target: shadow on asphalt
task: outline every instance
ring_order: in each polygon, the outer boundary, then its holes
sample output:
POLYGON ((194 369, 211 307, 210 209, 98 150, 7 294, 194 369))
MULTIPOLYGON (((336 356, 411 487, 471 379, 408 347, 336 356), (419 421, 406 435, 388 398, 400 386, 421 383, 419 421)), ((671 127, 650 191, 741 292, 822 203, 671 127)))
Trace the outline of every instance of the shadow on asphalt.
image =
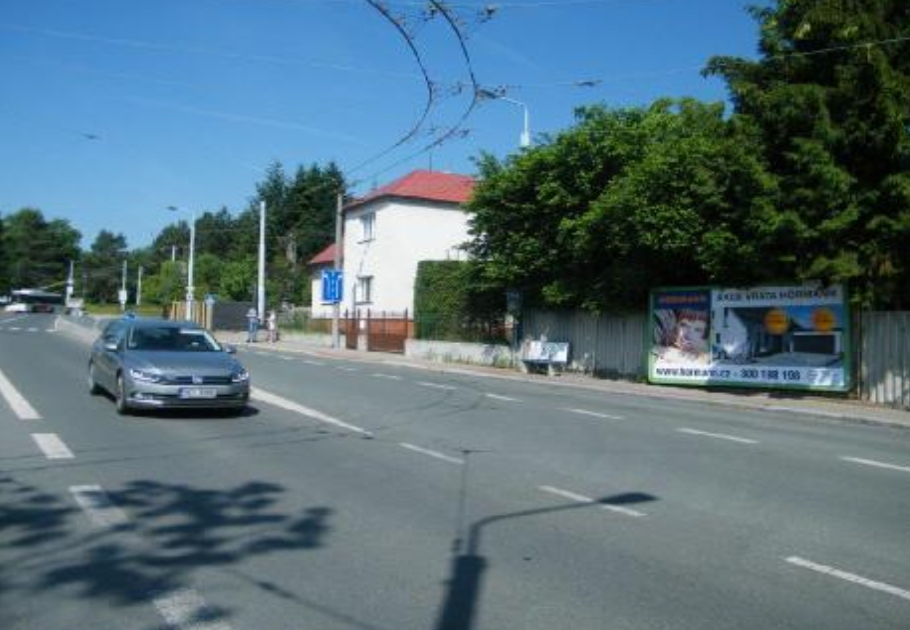
MULTIPOLYGON (((487 558, 481 554, 482 538, 485 529, 500 522, 568 511, 594 508, 602 505, 625 506, 656 501, 657 497, 645 493, 634 492, 607 496, 588 503, 575 502, 496 515, 474 521, 468 529, 466 538, 460 533, 453 542, 453 551, 444 599, 433 630, 474 630, 482 592, 484 572, 490 567, 487 558)), ((459 503, 459 520, 464 509, 467 495, 468 452, 463 452, 466 461, 463 472, 459 503)))
MULTIPOLYGON (((332 509, 324 506, 304 507, 294 513, 279 507, 287 490, 275 483, 250 482, 228 489, 144 480, 128 483, 119 490, 107 491, 112 503, 130 516, 125 524, 86 530, 87 516, 67 497, 55 496, 8 476, 0 476, 0 540, 6 550, 0 572, 0 609, 14 615, 15 603, 42 594, 74 593, 78 598, 105 607, 147 606, 155 598, 192 587, 192 575, 200 569, 232 570, 250 558, 309 551, 323 546, 331 528, 332 509)), ((225 621, 233 615, 229 608, 207 607, 194 623, 225 621)))

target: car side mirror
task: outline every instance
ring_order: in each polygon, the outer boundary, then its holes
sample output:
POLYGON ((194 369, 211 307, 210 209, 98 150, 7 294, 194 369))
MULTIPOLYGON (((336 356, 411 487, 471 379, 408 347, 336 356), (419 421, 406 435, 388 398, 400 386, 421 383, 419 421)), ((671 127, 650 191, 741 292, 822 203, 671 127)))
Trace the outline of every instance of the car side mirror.
POLYGON ((226 353, 229 354, 236 354, 237 350, 236 346, 235 346, 231 344, 223 344, 223 348, 226 353))
POLYGON ((119 348, 119 344, 117 342, 111 341, 107 341, 104 343, 104 347, 106 351, 116 352, 119 348))

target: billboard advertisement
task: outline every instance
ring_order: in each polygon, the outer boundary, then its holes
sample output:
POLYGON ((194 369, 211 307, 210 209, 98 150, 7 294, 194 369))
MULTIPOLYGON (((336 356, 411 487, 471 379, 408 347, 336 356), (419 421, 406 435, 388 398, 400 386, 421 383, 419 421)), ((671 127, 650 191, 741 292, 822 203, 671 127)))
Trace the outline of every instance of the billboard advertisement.
POLYGON ((840 285, 813 285, 777 286, 730 289, 708 287, 659 289, 652 291, 650 303, 650 337, 648 341, 648 375, 650 383, 800 389, 827 391, 848 391, 850 387, 850 350, 849 311, 844 290, 840 285))

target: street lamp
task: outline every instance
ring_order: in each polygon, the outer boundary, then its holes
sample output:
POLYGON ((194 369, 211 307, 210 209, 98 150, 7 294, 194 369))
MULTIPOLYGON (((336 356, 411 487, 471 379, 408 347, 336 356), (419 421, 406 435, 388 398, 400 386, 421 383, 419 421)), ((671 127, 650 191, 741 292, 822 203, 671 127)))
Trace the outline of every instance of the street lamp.
POLYGON ((196 218, 195 211, 173 206, 167 206, 168 211, 182 211, 187 212, 191 215, 190 230, 190 243, 188 267, 188 275, 186 291, 186 318, 193 321, 194 311, 194 266, 195 244, 195 232, 196 218))
POLYGON ((529 122, 529 111, 527 105, 520 101, 507 97, 500 92, 481 88, 476 92, 480 98, 501 100, 515 105, 521 108, 523 112, 523 129, 520 138, 520 146, 525 149, 531 145, 529 122))

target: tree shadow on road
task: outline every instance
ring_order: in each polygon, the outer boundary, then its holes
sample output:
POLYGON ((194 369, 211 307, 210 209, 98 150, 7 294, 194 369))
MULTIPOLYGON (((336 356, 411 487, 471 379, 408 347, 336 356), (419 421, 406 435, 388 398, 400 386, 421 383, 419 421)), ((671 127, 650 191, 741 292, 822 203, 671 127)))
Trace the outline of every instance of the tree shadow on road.
MULTIPOLYGON (((4 556, 15 564, 17 575, 0 576, 3 592, 12 598, 64 591, 102 606, 127 607, 149 603, 158 597, 192 588, 193 573, 201 569, 221 569, 241 564, 247 559, 275 553, 295 553, 322 547, 331 528, 332 509, 322 506, 288 509, 284 486, 257 481, 223 489, 146 480, 133 482, 108 494, 111 503, 129 515, 125 524, 87 529, 88 517, 65 497, 52 495, 8 478, 0 478, 0 541, 10 554, 4 556)), ((230 609, 206 608, 204 621, 224 620, 231 615, 230 609)))

